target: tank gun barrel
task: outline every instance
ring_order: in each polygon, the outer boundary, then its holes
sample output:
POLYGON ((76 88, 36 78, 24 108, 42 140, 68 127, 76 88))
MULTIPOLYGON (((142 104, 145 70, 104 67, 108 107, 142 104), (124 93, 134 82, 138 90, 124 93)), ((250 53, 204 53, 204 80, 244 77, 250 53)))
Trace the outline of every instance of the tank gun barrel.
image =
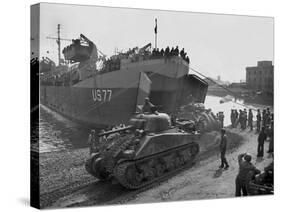
POLYGON ((119 129, 117 129, 108 131, 98 134, 99 138, 100 137, 108 135, 119 132, 132 129, 135 127, 131 125, 130 125, 119 129))

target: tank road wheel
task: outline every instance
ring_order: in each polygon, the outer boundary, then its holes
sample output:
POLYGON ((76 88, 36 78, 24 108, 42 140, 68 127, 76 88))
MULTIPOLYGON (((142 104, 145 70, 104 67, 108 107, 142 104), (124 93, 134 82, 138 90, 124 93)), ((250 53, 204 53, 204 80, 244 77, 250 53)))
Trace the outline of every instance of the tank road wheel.
POLYGON ((160 163, 155 166, 156 172, 156 176, 158 177, 163 175, 165 171, 165 166, 161 163, 160 163))
POLYGON ((176 168, 177 168, 181 166, 181 162, 180 157, 181 156, 177 155, 174 160, 175 169, 176 168))
POLYGON ((187 163, 191 158, 191 154, 189 149, 186 150, 182 152, 182 156, 184 163, 187 163))
POLYGON ((138 168, 134 162, 124 162, 117 165, 114 170, 114 176, 123 187, 130 189, 136 189, 142 187, 144 180, 145 182, 145 177, 143 172, 142 170, 138 168))
POLYGON ((174 154, 170 154, 172 155, 164 156, 165 164, 167 170, 170 171, 174 170, 175 168, 174 160, 175 156, 174 154))
POLYGON ((155 168, 154 170, 152 161, 147 162, 149 163, 143 164, 142 164, 140 168, 144 174, 144 176, 147 181, 151 181, 155 176, 156 172, 155 174, 155 168))
POLYGON ((135 176, 135 181, 133 181, 134 183, 141 184, 143 182, 144 178, 144 173, 142 172, 137 172, 135 176))
POLYGON ((133 184, 139 184, 143 181, 144 177, 143 173, 138 171, 135 166, 131 165, 133 166, 129 166, 126 171, 125 175, 128 181, 133 184))
POLYGON ((192 146, 190 150, 190 152, 193 158, 196 154, 197 156, 198 151, 199 153, 199 148, 198 144, 196 144, 192 146))

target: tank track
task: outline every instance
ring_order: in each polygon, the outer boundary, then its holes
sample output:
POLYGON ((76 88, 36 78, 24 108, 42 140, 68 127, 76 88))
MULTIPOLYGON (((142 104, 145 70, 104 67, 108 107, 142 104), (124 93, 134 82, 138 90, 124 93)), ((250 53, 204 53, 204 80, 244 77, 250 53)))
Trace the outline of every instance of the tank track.
MULTIPOLYGON (((114 176, 120 184, 126 188, 131 189, 138 189, 147 186, 164 178, 168 176, 181 170, 191 164, 194 160, 199 151, 199 145, 194 142, 184 146, 178 147, 164 152, 159 154, 152 155, 148 157, 136 160, 129 160, 123 161, 116 165, 114 172, 114 176), (152 163, 154 168, 159 166, 163 168, 160 173, 155 169, 151 169, 146 173, 141 173, 140 175, 147 175, 150 177, 141 182, 135 182, 129 179, 128 170, 132 169, 137 171, 140 166, 147 166, 152 163), (181 161, 179 160, 177 156, 183 156, 181 161), (164 161, 164 163, 156 163, 160 161, 164 161)), ((135 173, 136 176, 140 174, 135 173)))
POLYGON ((101 154, 96 155, 93 159, 92 157, 87 160, 85 164, 85 167, 88 172, 89 173, 95 177, 101 180, 107 180, 111 178, 112 177, 111 172, 112 174, 115 164, 116 166, 115 158, 118 154, 124 150, 130 145, 131 141, 134 138, 131 136, 126 136, 124 137, 119 137, 116 142, 110 141, 112 142, 109 149, 108 147, 106 150, 105 146, 101 154), (103 155, 104 153, 106 160, 100 167, 104 168, 103 169, 102 173, 99 172, 102 170, 95 170, 95 168, 93 167, 99 168, 95 166, 96 162, 96 158, 97 159, 103 155))

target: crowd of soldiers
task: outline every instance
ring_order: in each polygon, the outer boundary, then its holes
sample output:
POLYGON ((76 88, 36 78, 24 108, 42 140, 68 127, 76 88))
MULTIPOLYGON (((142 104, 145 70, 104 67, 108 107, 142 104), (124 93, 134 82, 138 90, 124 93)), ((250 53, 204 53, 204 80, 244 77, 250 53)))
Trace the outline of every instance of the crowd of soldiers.
MULTIPOLYGON (((264 141, 268 139, 269 139, 269 146, 268 153, 272 153, 273 151, 273 130, 274 132, 273 123, 273 116, 275 116, 271 112, 269 108, 263 110, 261 114, 260 109, 257 110, 256 119, 256 132, 259 133, 258 140, 258 151, 257 156, 259 157, 263 157, 264 153, 264 141)), ((245 130, 248 126, 250 129, 250 131, 252 131, 254 127, 254 122, 253 118, 254 118, 253 114, 252 109, 246 110, 246 109, 237 111, 237 110, 232 109, 231 112, 231 127, 236 128, 239 124, 241 128, 241 130, 245 130)))
POLYGON ((190 60, 185 51, 183 47, 181 51, 179 51, 179 47, 177 45, 175 48, 173 47, 170 49, 169 45, 164 51, 163 47, 160 51, 159 48, 154 48, 152 52, 151 59, 161 58, 162 57, 166 57, 179 56, 185 60, 189 65, 190 61, 190 60))
MULTIPOLYGON (((265 168, 263 173, 259 170, 251 163, 252 157, 249 153, 243 153, 238 155, 238 159, 239 171, 235 181, 236 187, 235 196, 244 196, 251 195, 253 191, 250 188, 251 181, 261 185, 265 182, 269 183, 273 188, 273 170, 273 161, 269 166, 265 168)), ((273 137, 274 139, 273 130, 273 114, 268 107, 261 112, 259 108, 257 111, 256 118, 256 132, 258 133, 257 158, 263 157, 264 153, 264 143, 269 137, 269 144, 268 153, 273 153, 273 137)), ((247 109, 237 111, 233 109, 231 111, 231 124, 234 129, 240 124, 241 130, 245 130, 248 126, 252 132, 253 128, 253 114, 252 109, 246 110, 247 109)), ((226 132, 224 128, 222 128, 221 133, 220 145, 221 159, 221 163, 220 168, 228 169, 229 166, 227 161, 225 155, 227 144, 227 139, 226 132)), ((272 192, 270 187, 269 191, 263 191, 266 192, 272 192)))
MULTIPOLYGON (((237 109, 233 109, 232 108, 230 117, 231 121, 231 126, 234 128, 236 128, 239 124, 241 128, 243 130, 245 130, 248 126, 252 132, 253 129, 253 118, 254 118, 253 114, 252 109, 249 109, 247 113, 247 109, 241 110, 240 108, 239 113, 237 109)), ((269 128, 271 125, 271 121, 273 121, 273 113, 271 113, 269 108, 262 110, 262 114, 260 111, 260 109, 257 110, 256 121, 256 131, 259 132, 261 131, 261 127, 269 128)))

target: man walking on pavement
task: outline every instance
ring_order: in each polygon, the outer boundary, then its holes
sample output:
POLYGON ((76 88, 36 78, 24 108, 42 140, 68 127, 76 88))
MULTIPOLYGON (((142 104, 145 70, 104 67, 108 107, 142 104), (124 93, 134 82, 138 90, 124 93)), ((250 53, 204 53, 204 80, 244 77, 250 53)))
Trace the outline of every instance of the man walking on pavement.
POLYGON ((220 168, 223 168, 228 169, 229 167, 228 163, 225 157, 226 150, 227 146, 227 136, 225 134, 226 132, 224 128, 222 128, 221 131, 221 140, 220 145, 221 159, 221 163, 220 168))
POLYGON ((264 143, 267 137, 266 133, 265 132, 265 128, 263 125, 261 132, 259 133, 258 140, 258 146, 257 153, 257 157, 263 157, 264 153, 264 143))
POLYGON ((248 154, 244 153, 243 154, 239 154, 238 159, 239 168, 239 172, 237 176, 235 181, 236 187, 235 195, 236 197, 241 196, 241 190, 243 194, 243 196, 247 196, 249 193, 249 183, 253 176, 254 176, 260 173, 260 169, 259 171, 251 162, 252 157, 248 154))

